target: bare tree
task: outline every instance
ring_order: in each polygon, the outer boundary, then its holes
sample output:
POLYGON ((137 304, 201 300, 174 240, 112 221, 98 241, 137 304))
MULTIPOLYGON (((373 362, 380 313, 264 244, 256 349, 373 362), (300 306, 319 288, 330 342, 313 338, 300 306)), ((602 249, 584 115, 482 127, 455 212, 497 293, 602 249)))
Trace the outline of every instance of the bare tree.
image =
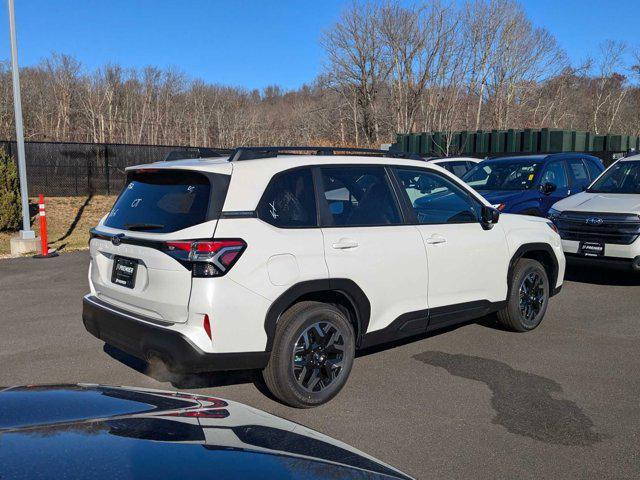
MULTIPOLYGON (((607 41, 593 60, 577 66, 569 64, 551 33, 534 25, 516 0, 471 0, 463 5, 451 0, 412 3, 399 0, 361 0, 347 6, 339 22, 327 31, 321 40, 326 52, 325 71, 309 84, 287 91, 274 84, 260 91, 208 83, 189 78, 179 71, 154 68, 126 69, 114 63, 89 72, 73 57, 57 54, 21 71, 26 139, 39 140, 176 144, 229 147, 245 144, 329 144, 349 146, 374 146, 394 140, 397 132, 438 131, 446 133, 436 148, 443 153, 458 153, 451 133, 457 130, 549 127, 634 134, 640 134, 640 51, 630 52, 634 61, 629 65, 626 45, 607 41)), ((14 134, 10 71, 6 62, 0 64, 0 139, 11 139, 14 134)))
POLYGON ((328 57, 328 68, 327 75, 341 88, 353 93, 354 105, 354 120, 364 133, 366 143, 370 144, 379 142, 380 136, 378 105, 378 96, 387 77, 388 72, 383 62, 383 47, 377 24, 381 6, 375 3, 366 3, 354 1, 343 13, 339 22, 330 30, 325 33, 322 42, 328 57))
POLYGON ((598 76, 592 81, 594 90, 593 100, 592 129, 597 134, 602 132, 610 133, 627 93, 625 87, 626 77, 617 72, 623 65, 623 57, 627 49, 626 44, 609 40, 600 45, 600 57, 598 65, 598 76))

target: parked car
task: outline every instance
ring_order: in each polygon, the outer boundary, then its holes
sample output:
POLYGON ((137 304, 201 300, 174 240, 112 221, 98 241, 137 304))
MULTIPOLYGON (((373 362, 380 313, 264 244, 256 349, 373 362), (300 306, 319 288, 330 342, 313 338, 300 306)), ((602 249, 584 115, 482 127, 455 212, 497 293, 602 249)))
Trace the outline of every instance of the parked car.
POLYGON ((0 391, 0 477, 4 479, 134 479, 147 478, 170 479, 198 478, 249 479, 410 479, 407 475, 352 447, 308 428, 236 402, 208 396, 147 389, 81 384, 71 385, 32 386, 8 388, 0 391))
POLYGON ((467 157, 434 157, 430 158, 426 158, 426 160, 444 168, 458 177, 461 178, 470 170, 482 160, 477 158, 467 157))
POLYGON ((534 155, 488 159, 478 164, 463 177, 464 181, 478 191, 501 212, 538 216, 546 216, 550 207, 559 200, 584 190, 604 169, 602 162, 596 157, 577 153, 559 153, 544 155, 534 155))
POLYGON ((353 156, 325 150, 321 154, 287 155, 288 149, 240 149, 230 157, 163 162, 128 168, 127 184, 111 210, 91 232, 90 293, 84 298, 83 319, 86 330, 107 343, 142 359, 160 359, 176 372, 251 369, 262 369, 266 385, 277 398, 294 407, 311 407, 327 402, 341 390, 349 375, 357 350, 425 332, 497 312, 504 327, 523 332, 539 326, 551 297, 561 288, 565 265, 560 239, 549 219, 504 216, 458 178, 436 165, 390 152, 355 151, 353 156))
POLYGON ((606 262, 629 266, 635 270, 640 272, 640 195, 640 155, 634 155, 618 161, 608 168, 586 191, 558 202, 549 211, 549 216, 558 227, 562 240, 563 248, 567 256, 580 258, 597 262, 606 262))

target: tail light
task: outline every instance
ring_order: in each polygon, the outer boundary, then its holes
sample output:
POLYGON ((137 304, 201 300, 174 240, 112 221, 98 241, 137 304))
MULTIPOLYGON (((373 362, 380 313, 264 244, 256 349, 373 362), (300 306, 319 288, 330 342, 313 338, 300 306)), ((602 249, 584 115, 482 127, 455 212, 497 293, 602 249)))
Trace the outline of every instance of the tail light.
POLYGON ((184 411, 165 414, 167 416, 179 417, 192 418, 201 418, 220 419, 227 418, 229 414, 228 410, 224 409, 205 409, 203 410, 188 410, 184 411))
POLYGON ((190 268, 194 277, 217 277, 225 275, 240 257, 246 248, 246 243, 240 239, 223 239, 219 240, 206 240, 178 241, 166 242, 166 252, 174 258, 190 268))

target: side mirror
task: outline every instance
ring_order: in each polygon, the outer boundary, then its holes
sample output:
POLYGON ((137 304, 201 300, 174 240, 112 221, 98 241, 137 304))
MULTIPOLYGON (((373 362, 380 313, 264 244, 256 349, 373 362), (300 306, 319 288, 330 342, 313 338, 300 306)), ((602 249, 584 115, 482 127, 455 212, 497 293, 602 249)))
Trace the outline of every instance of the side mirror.
POLYGON ((557 190, 557 186, 554 183, 546 182, 539 186, 539 191, 545 195, 548 195, 552 193, 557 190))
POLYGON ((483 205, 481 211, 481 224, 483 229, 489 230, 499 221, 500 213, 498 210, 492 207, 486 206, 483 205))

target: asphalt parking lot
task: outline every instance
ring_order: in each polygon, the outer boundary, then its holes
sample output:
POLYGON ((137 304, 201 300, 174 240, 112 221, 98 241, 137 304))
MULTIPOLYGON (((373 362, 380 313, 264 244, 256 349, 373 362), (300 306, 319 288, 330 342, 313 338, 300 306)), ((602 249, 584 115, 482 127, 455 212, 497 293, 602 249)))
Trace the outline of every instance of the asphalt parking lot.
POLYGON ((0 260, 0 385, 89 382, 205 392, 245 403, 327 433, 420 478, 639 478, 640 466, 640 276, 613 270, 570 268, 563 292, 553 299, 544 322, 534 333, 514 334, 493 328, 489 319, 384 350, 367 353, 356 360, 351 377, 343 392, 329 404, 312 410, 295 410, 268 399, 255 387, 249 374, 215 374, 171 379, 161 372, 145 371, 145 366, 105 346, 85 331, 81 322, 81 298, 87 291, 88 252, 77 252, 42 261, 28 258, 0 260))

